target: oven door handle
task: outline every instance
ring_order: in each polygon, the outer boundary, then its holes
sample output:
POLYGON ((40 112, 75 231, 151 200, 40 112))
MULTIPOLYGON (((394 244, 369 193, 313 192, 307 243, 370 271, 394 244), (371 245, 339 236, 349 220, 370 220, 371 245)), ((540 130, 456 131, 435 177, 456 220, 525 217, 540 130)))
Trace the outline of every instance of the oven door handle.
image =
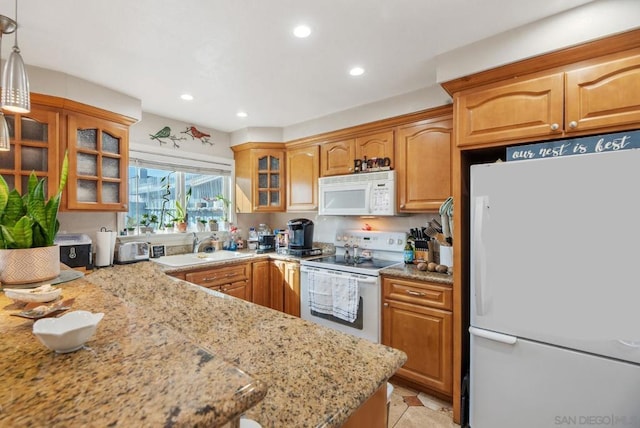
POLYGON ((311 267, 302 265, 300 268, 301 272, 312 272, 315 274, 323 275, 333 277, 351 277, 357 279, 359 283, 377 283, 379 277, 375 276, 362 275, 354 273, 338 271, 326 269, 318 268, 311 267))

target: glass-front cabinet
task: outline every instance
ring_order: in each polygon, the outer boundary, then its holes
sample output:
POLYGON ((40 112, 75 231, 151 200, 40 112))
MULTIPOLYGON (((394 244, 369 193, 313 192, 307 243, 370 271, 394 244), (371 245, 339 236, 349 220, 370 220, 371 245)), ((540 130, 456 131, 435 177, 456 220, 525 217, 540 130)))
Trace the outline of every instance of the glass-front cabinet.
POLYGON ((59 173, 58 158, 58 143, 59 113, 43 107, 33 106, 31 112, 23 114, 5 114, 10 136, 10 151, 0 151, 0 173, 11 189, 16 188, 22 195, 27 188, 29 175, 34 171, 38 179, 45 178, 47 197, 55 193, 57 189, 59 173))
POLYGON ((255 160, 253 165, 257 165, 256 173, 257 175, 254 197, 255 205, 255 210, 281 210, 283 206, 283 159, 283 155, 282 151, 258 150, 254 154, 255 160))
POLYGON ((69 152, 69 172, 67 208, 73 210, 127 211, 128 127, 114 122, 78 113, 68 113, 67 118, 67 148, 69 152))

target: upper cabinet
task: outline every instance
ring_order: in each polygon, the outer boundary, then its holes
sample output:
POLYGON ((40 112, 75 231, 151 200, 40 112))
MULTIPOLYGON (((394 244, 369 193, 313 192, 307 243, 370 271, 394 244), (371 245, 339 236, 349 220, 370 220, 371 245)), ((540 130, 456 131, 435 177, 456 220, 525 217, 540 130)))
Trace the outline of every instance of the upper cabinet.
POLYGON ((393 163, 394 141, 394 133, 392 129, 359 135, 359 134, 352 138, 341 139, 336 141, 326 142, 321 145, 321 176, 326 176, 350 174, 354 172, 354 159, 361 159, 382 158, 389 157, 393 163))
POLYGON ((343 175, 352 173, 353 171, 355 155, 355 138, 349 138, 336 141, 326 142, 321 145, 321 176, 343 175))
POLYGON ((118 123, 94 117, 84 114, 74 112, 67 114, 67 148, 69 155, 69 175, 67 191, 67 208, 73 210, 126 211, 128 207, 127 175, 128 167, 128 127, 118 123))
POLYGON ((245 145, 233 147, 236 166, 236 210, 240 213, 263 212, 280 212, 285 210, 285 153, 284 146, 280 143, 266 143, 262 145, 251 143, 245 145))
POLYGON ((68 182, 63 194, 60 210, 126 211, 128 202, 127 180, 128 164, 128 128, 134 121, 127 117, 62 98, 32 93, 32 111, 25 114, 6 114, 11 140, 11 152, 0 152, 0 172, 11 187, 23 193, 30 173, 34 171, 38 177, 46 179, 48 196, 53 195, 57 190, 62 161, 67 151, 69 161, 68 182))
POLYGON ((398 207, 400 212, 412 212, 437 211, 442 203, 452 194, 451 177, 452 128, 453 124, 450 106, 439 111, 440 114, 429 119, 410 124, 400 126, 396 128, 396 139, 395 162, 397 173, 397 183, 398 207))
POLYGON ((47 185, 47 197, 56 193, 59 179, 59 131, 60 113, 54 109, 32 104, 31 112, 24 114, 5 114, 9 131, 11 143, 10 151, 0 152, 0 172, 10 188, 14 188, 23 194, 27 187, 29 175, 34 171, 38 179, 45 178, 47 185))
POLYGON ((287 149, 286 154, 287 166, 286 164, 287 211, 312 211, 318 209, 318 198, 319 156, 320 150, 317 145, 287 149))
POLYGON ((603 57, 560 69, 523 76, 462 91, 455 94, 457 146, 498 145, 506 141, 516 142, 576 136, 596 132, 607 132, 622 129, 640 121, 640 87, 636 84, 640 77, 640 50, 603 57))

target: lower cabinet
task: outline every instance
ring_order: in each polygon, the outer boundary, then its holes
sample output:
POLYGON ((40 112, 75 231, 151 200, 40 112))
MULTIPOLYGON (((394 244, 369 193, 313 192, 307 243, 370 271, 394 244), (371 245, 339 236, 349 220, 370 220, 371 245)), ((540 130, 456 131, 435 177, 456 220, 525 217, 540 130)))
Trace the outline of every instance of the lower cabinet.
POLYGON ((229 265, 197 271, 185 272, 184 279, 189 282, 249 301, 252 301, 251 267, 251 263, 246 263, 235 265, 229 265))
POLYGON ((254 303, 296 316, 300 317, 300 278, 299 263, 281 260, 264 260, 253 263, 252 272, 252 283, 253 303, 254 303))
POLYGON ((401 350, 407 354, 407 363, 396 372, 396 376, 424 389, 448 397, 452 397, 452 351, 452 290, 450 286, 393 277, 383 277, 382 343, 401 350))

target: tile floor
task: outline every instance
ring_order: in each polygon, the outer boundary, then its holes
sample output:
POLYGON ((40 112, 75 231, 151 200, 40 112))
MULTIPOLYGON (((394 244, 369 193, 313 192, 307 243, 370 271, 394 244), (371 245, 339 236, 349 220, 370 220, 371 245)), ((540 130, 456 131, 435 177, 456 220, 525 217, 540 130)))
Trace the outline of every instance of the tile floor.
POLYGON ((411 389, 407 387, 394 384, 394 390, 391 399, 389 414, 389 421, 388 428, 460 428, 458 424, 453 423, 452 416, 452 409, 450 404, 428 395, 411 389))

